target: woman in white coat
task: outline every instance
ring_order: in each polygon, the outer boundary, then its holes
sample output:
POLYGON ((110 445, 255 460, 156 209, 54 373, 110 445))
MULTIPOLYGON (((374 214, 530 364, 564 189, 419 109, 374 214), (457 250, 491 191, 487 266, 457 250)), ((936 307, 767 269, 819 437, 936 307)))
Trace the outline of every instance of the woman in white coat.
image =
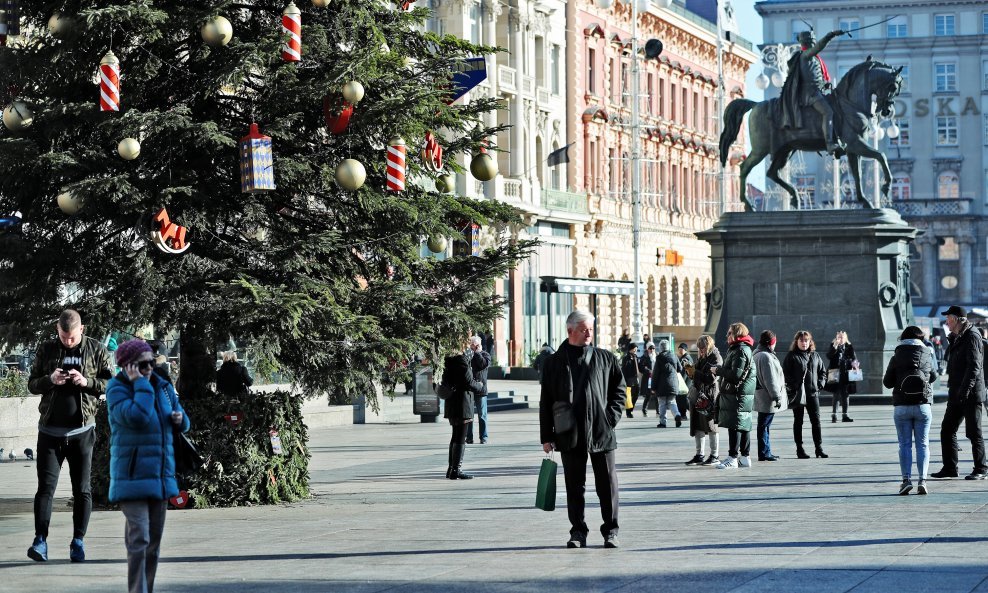
POLYGON ((782 367, 775 353, 776 335, 771 330, 764 330, 760 336, 758 346, 754 353, 754 360, 757 382, 754 400, 754 410, 758 412, 757 427, 758 461, 775 461, 780 459, 772 454, 770 443, 770 427, 776 413, 787 408, 787 398, 785 388, 785 381, 782 367))

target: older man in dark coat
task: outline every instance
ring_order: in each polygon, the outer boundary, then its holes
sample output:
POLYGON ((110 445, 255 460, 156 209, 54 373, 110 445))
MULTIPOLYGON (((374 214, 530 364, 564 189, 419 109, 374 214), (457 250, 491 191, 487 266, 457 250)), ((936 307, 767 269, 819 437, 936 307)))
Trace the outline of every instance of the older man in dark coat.
POLYGON ((984 444, 981 427, 982 404, 985 400, 985 387, 983 365, 983 342, 979 333, 968 320, 966 309, 955 305, 943 312, 949 330, 946 371, 948 375, 948 402, 943 416, 940 435, 941 439, 943 466, 939 472, 930 475, 935 478, 952 478, 958 476, 957 432, 962 419, 966 426, 966 436, 971 440, 974 465, 972 473, 965 478, 971 480, 981 480, 988 477, 984 444))
POLYGON ((585 521, 585 491, 587 458, 591 460, 603 521, 600 530, 605 539, 604 548, 618 548, 618 517, 619 497, 615 450, 617 446, 615 428, 622 416, 625 405, 625 383, 618 362, 609 351, 592 346, 594 316, 578 309, 569 315, 566 323, 568 339, 547 361, 544 367, 540 405, 540 437, 546 454, 556 448, 561 452, 567 495, 568 514, 571 526, 568 548, 585 548, 589 529, 585 521))

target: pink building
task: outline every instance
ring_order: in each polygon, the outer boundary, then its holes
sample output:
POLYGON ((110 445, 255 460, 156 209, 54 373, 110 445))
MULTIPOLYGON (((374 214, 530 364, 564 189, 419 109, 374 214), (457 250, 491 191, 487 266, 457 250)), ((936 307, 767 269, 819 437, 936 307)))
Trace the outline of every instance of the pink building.
MULTIPOLYGON (((678 337, 688 338, 700 332, 706 317, 705 293, 710 291, 709 245, 696 239, 692 233, 710 227, 720 215, 718 141, 720 126, 717 105, 718 50, 716 25, 674 3, 667 8, 650 1, 648 13, 639 13, 638 34, 640 47, 651 37, 662 41, 665 50, 657 60, 640 60, 642 235, 642 281, 647 290, 643 305, 644 329, 674 331, 678 337), (676 266, 655 258, 656 250, 674 249, 686 257, 676 266)), ((629 157, 631 150, 631 2, 616 2, 606 10, 589 0, 573 0, 567 4, 567 137, 574 143, 568 174, 568 186, 587 197, 591 222, 575 229, 574 275, 629 280, 633 274, 631 176, 629 157)), ((758 59, 748 42, 737 39, 723 44, 723 66, 727 101, 743 95, 745 72, 758 59)), ((631 328, 629 297, 606 297, 598 301, 599 345, 614 346, 622 330, 631 328)), ((731 158, 727 210, 737 210, 737 158, 731 158)), ((578 306, 587 306, 587 298, 577 298, 578 306)), ((743 151, 739 142, 737 156, 743 151)))

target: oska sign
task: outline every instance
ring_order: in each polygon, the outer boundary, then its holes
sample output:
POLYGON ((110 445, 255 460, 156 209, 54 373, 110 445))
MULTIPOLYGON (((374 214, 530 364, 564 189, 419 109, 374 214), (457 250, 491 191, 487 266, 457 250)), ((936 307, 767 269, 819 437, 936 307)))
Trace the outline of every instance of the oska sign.
POLYGON ((924 98, 911 101, 912 112, 910 113, 910 104, 901 98, 894 101, 896 116, 905 117, 911 115, 918 117, 924 117, 930 114, 931 109, 935 109, 935 116, 954 116, 958 115, 957 109, 961 109, 959 115, 963 116, 970 115, 980 115, 981 112, 974 97, 966 97, 963 103, 963 107, 960 106, 961 97, 934 97, 935 103, 931 105, 931 99, 924 98))

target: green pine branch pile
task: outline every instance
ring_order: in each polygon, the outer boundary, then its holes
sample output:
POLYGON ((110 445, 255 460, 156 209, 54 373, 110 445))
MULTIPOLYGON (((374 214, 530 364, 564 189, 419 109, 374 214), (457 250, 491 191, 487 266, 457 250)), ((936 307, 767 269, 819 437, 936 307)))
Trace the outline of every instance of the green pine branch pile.
MULTIPOLYGON (((456 60, 496 50, 421 31, 428 10, 377 0, 332 0, 326 9, 298 0, 302 15, 302 62, 283 62, 281 16, 288 0, 60 0, 21 3, 23 37, 0 50, 0 103, 23 102, 34 113, 31 126, 16 132, 0 126, 0 216, 20 211, 25 225, 18 231, 0 231, 0 339, 9 344, 32 344, 49 332, 57 313, 67 305, 81 309, 90 335, 153 324, 160 330, 176 327, 196 336, 209 357, 231 334, 251 342, 256 358, 272 360, 308 392, 374 396, 370 384, 392 363, 420 352, 435 358, 469 328, 487 328, 503 307, 491 286, 526 256, 532 244, 510 240, 507 230, 518 220, 505 204, 438 193, 419 154, 427 130, 441 138, 448 166, 463 172, 453 159, 472 154, 497 131, 484 124, 486 114, 500 106, 492 99, 445 104, 456 60), (275 192, 241 193, 238 143, 254 122, 273 139, 275 192), (496 236, 481 256, 441 260, 422 255, 424 237, 457 237, 470 221, 496 236), (345 83, 356 80, 367 90, 347 130, 341 135, 328 134, 322 109, 324 96, 338 97, 345 83), (187 227, 191 248, 181 256, 162 253, 149 241, 150 217, 164 206, 174 223, 187 227), (100 111, 96 69, 108 49, 120 59, 120 113, 100 111), (385 193, 385 146, 397 135, 408 143, 407 190, 385 193), (336 166, 346 157, 360 160, 369 175, 362 189, 346 192, 333 182, 336 166), (226 46, 212 47, 202 41, 201 25, 219 14, 233 23, 233 38, 226 46), (141 156, 128 162, 117 155, 117 143, 128 137, 140 140, 141 156), (73 217, 60 211, 55 198, 67 192, 83 204, 73 217), (66 26, 55 36, 47 24, 57 10, 66 26)), ((181 386, 183 393, 204 389, 209 377, 181 386)))

